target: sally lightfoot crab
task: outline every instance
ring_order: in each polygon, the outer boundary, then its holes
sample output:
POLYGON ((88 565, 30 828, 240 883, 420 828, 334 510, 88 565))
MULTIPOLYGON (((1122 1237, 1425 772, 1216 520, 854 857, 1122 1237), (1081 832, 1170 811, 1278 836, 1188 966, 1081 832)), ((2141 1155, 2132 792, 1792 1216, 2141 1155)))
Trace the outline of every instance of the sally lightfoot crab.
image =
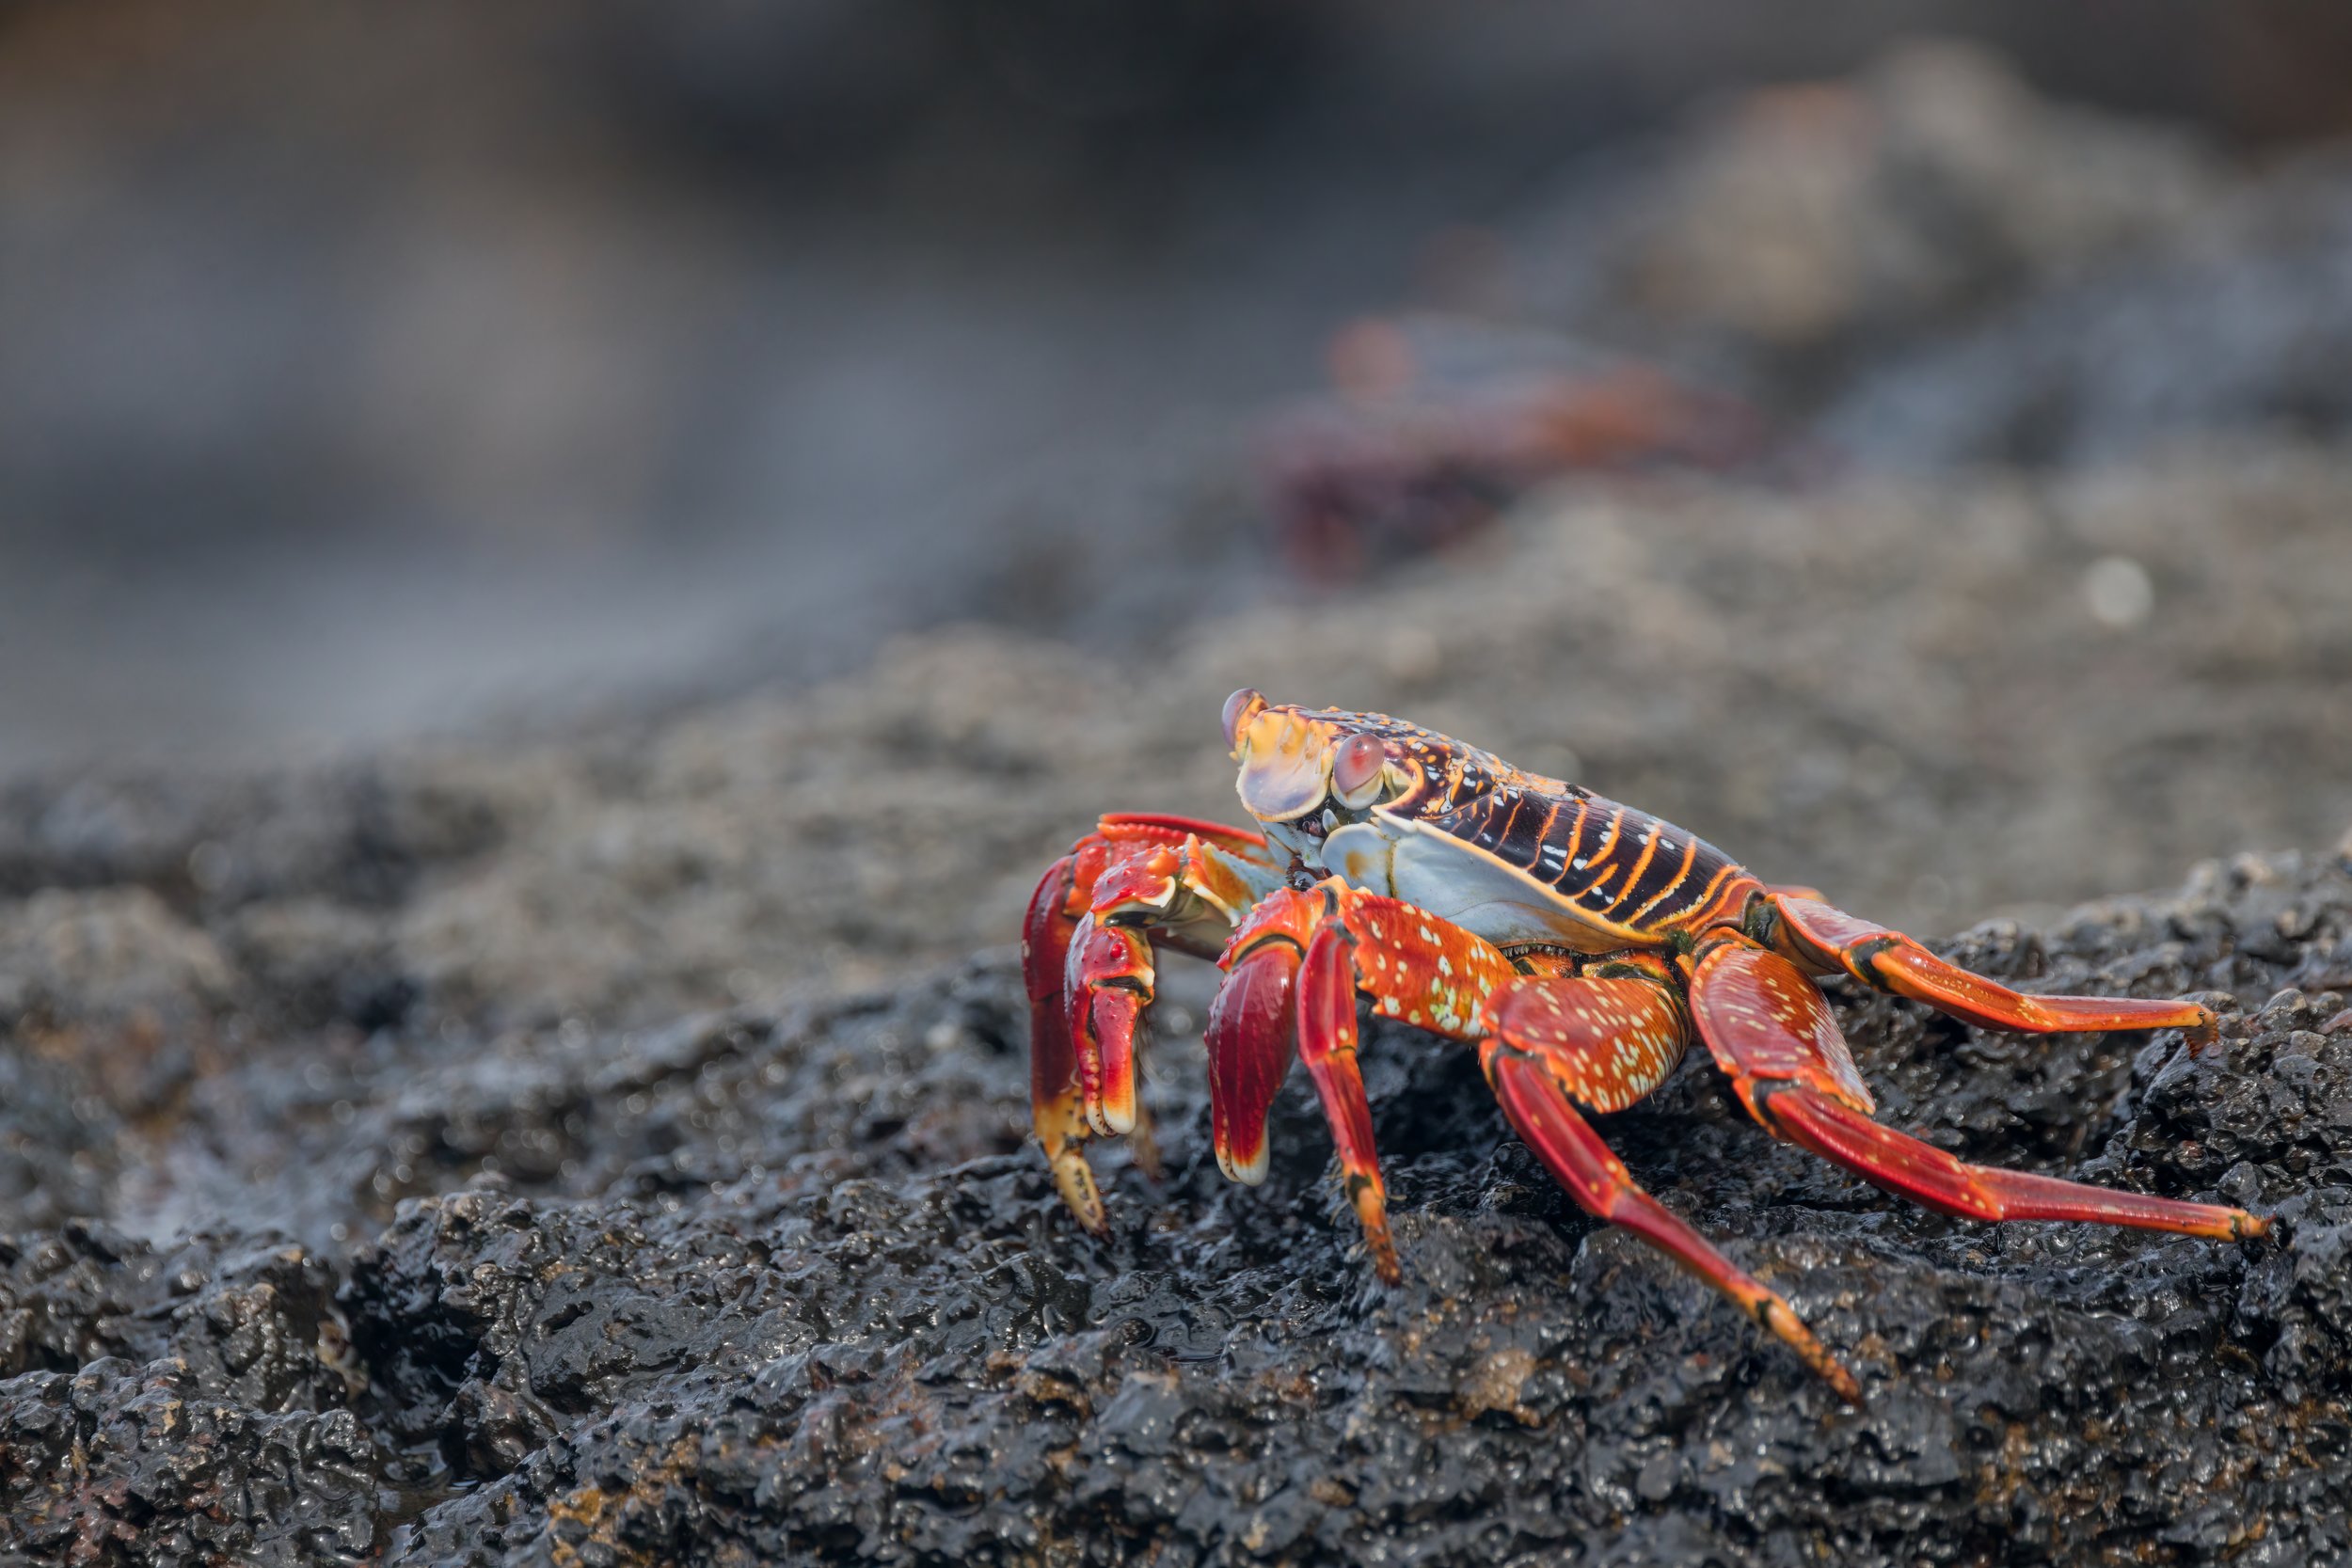
POLYGON ((1944 961, 1906 936, 1842 912, 1807 889, 1767 886, 1693 834, 1565 782, 1524 772, 1482 751, 1389 717, 1275 705, 1247 689, 1227 701, 1223 724, 1254 832, 1163 816, 1110 815, 1047 871, 1031 901, 1023 931, 1036 1128, 1060 1192, 1082 1224, 1100 1234, 1106 1219, 1081 1146, 1089 1135, 1132 1134, 1147 1168, 1154 1159, 1136 1090, 1137 1034, 1153 990, 1155 947, 1214 958, 1225 972, 1206 1029, 1216 1158, 1229 1178, 1254 1184, 1266 1174, 1265 1117, 1295 1050, 1317 1088, 1374 1266, 1385 1281, 1400 1277, 1358 1055, 1357 994, 1380 1013, 1472 1046, 1507 1119, 1580 1205, 1664 1251, 1747 1310, 1851 1402, 1860 1386, 1784 1302, 1641 1188, 1583 1117, 1628 1107, 1665 1081, 1696 1037, 1766 1131, 1931 1209, 1975 1219, 2090 1221, 2223 1239, 2261 1235, 2267 1222, 2240 1209, 2148 1196, 1972 1164, 1873 1120, 1874 1101, 1813 977, 1841 974, 1987 1028, 2041 1033, 2179 1028, 2194 1052, 2216 1038, 2216 1017, 2197 1002, 2021 994, 1944 961))

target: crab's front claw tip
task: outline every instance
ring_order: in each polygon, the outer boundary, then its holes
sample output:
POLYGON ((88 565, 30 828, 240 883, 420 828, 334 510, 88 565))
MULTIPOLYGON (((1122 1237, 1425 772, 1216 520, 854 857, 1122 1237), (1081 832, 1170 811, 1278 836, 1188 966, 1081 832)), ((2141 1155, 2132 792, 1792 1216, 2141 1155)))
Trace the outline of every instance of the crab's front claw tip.
POLYGON ((1120 1136, 1134 1132, 1138 1117, 1131 1085, 1123 1094, 1106 1090, 1104 1094, 1089 1098, 1086 1112, 1089 1127, 1098 1136, 1120 1136))
POLYGON ((2273 1227, 2273 1221, 2268 1217, 2257 1215, 2243 1210, 2232 1211, 2230 1227, 2233 1239, 2244 1241, 2256 1239, 2268 1235, 2273 1227))
POLYGON ((1230 1180, 1247 1186, 1262 1185, 1269 1173, 1270 1163, 1268 1147, 1262 1130, 1254 1147, 1246 1153, 1220 1138, 1216 1148, 1217 1162, 1222 1172, 1230 1180))

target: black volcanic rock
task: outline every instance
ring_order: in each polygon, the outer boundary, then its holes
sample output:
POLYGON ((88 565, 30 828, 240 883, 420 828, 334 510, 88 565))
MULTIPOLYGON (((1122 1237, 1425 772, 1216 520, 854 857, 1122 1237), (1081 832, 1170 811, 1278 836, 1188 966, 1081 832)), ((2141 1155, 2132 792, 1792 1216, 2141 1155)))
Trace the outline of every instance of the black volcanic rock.
POLYGON ((1731 1307, 1624 1234, 1595 1227, 1505 1131, 1467 1053, 1375 1022, 1366 1058, 1407 1275, 1393 1291, 1373 1282, 1327 1170, 1328 1143, 1303 1083, 1279 1101, 1268 1183, 1231 1187, 1208 1158, 1199 1053, 1165 1042, 1152 1080, 1171 1166, 1159 1188, 1103 1152, 1114 1231, 1097 1242, 1069 1222, 1024 1133, 1024 1011, 1010 958, 995 953, 864 997, 719 1015, 629 1038, 519 1033, 463 1053, 426 1039, 349 1065, 325 1088, 350 1115, 288 1118, 255 1204, 371 1235, 342 1256, 208 1233, 162 1247, 82 1221, 8 1243, 0 1277, 0 1528, 12 1550, 59 1561, 739 1562, 1492 1561, 2344 1561, 2352 1479, 2352 868, 2342 856, 2283 855, 2207 867, 2173 898, 2109 900, 2042 931, 1994 923, 1944 945, 1955 958, 2040 989, 2211 993, 2224 1009, 2221 1051, 2191 1060, 2176 1037, 1984 1035, 1880 996, 1838 1007, 1889 1119, 1974 1157, 2275 1212, 2278 1235, 2248 1245, 2081 1227, 1968 1225, 1905 1207, 1750 1126, 1703 1059, 1604 1130, 1645 1182, 1786 1293, 1864 1378, 1870 1407, 1851 1412, 1731 1307), (405 1197, 335 1180, 299 1202, 296 1190, 370 1165, 408 1170, 405 1197))

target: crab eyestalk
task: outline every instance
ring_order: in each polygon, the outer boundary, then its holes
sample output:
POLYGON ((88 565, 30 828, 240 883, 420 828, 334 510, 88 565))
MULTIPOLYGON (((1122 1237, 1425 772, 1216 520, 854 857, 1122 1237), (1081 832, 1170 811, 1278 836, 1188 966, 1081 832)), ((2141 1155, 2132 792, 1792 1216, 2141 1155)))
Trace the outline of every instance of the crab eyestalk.
POLYGON ((1229 751, 1238 761, 1242 736, 1254 717, 1268 705, 1266 700, 1256 689, 1243 688, 1232 692, 1225 702, 1222 712, 1222 725, 1229 751))

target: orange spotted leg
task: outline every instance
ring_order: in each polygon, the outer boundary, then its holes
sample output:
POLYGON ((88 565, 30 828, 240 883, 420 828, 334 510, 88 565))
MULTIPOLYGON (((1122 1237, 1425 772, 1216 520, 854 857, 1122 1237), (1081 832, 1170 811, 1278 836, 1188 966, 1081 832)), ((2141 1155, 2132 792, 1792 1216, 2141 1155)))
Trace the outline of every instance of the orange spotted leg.
POLYGON ((1393 1282, 1399 1275, 1357 1052, 1356 993, 1368 993, 1376 1012, 1480 1047, 1482 1064, 1508 1118, 1581 1206, 1667 1252, 1774 1333, 1851 1402, 1859 1399, 1858 1386, 1779 1297, 1731 1262, 1633 1181, 1569 1101, 1606 1111, 1630 1104, 1661 1083, 1682 1057, 1690 1037, 1675 974, 1652 956, 1634 954, 1595 962, 1588 977, 1523 976, 1491 944, 1417 908, 1332 882, 1266 899, 1237 932, 1225 960, 1236 979, 1260 964, 1286 978, 1295 967, 1298 1050, 1317 1084, 1339 1153, 1343 1180, 1380 1276, 1393 1282))
POLYGON ((2199 1003, 2125 998, 2026 995, 1944 961, 1903 933, 1853 917, 1800 889, 1773 889, 1769 899, 1779 917, 1774 944, 1781 954, 1816 974, 1844 973, 1878 990, 1918 1001, 1980 1027, 2037 1033, 2183 1028, 2193 1053, 2212 1044, 2218 1035, 2215 1014, 2199 1003))
POLYGON ((1854 1069, 1828 1004, 1808 977, 1786 958, 1725 931, 1687 958, 1692 1011, 1700 1034, 1754 1117, 1772 1133, 1845 1167, 1876 1185, 1940 1212, 1980 1220, 2039 1220, 2095 1222, 2224 1239, 2260 1235, 2268 1223, 2240 1209, 2153 1197, 1972 1164, 1871 1119, 1873 1102, 1854 1069))
POLYGON ((1574 1107, 1549 1062, 1506 1044, 1499 1035, 1482 1047, 1482 1063, 1507 1118, 1580 1206, 1606 1223, 1621 1226, 1665 1253, 1736 1303, 1754 1319, 1787 1343, 1849 1403, 1861 1403, 1859 1383, 1811 1333, 1785 1300, 1731 1262, 1694 1229, 1641 1188, 1574 1107))
POLYGON ((1629 1105, 1661 1083, 1682 1057, 1690 1034, 1675 987, 1650 958, 1605 967, 1631 972, 1617 977, 1524 979, 1499 995, 1493 1008, 1493 1034, 1481 1045, 1481 1062, 1507 1118, 1580 1206, 1604 1222, 1623 1227, 1682 1264, 1780 1338, 1850 1402, 1861 1402, 1858 1382, 1810 1332, 1785 1300, 1732 1263, 1694 1229, 1640 1187, 1571 1101, 1602 1113, 1629 1105))

